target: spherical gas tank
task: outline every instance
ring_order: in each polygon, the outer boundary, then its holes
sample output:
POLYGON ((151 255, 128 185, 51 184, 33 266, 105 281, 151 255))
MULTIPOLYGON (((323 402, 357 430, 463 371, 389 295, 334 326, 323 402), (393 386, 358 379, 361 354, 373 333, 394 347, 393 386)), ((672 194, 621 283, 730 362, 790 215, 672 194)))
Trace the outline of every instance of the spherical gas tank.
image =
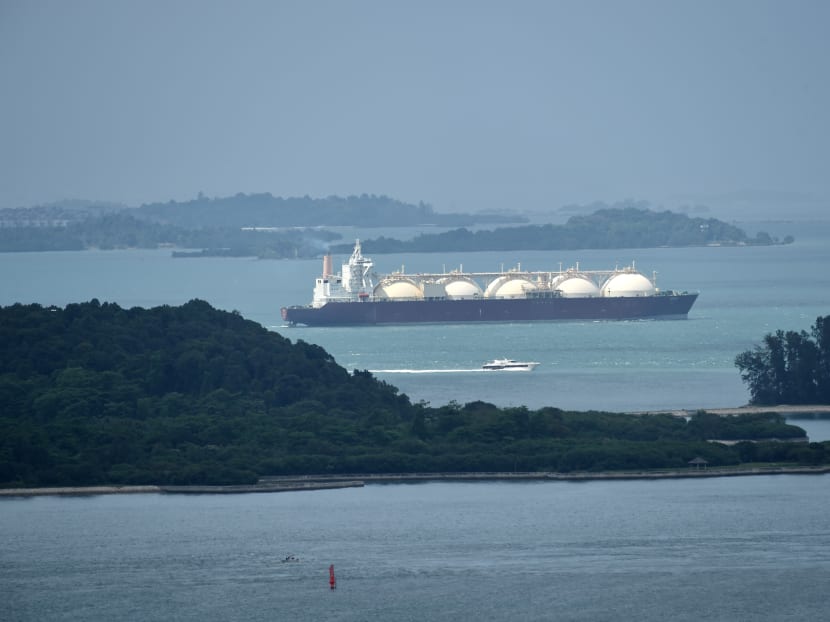
POLYGON ((468 299, 480 297, 483 293, 479 285, 470 279, 451 277, 441 281, 444 288, 445 293, 448 298, 455 299, 468 299))
POLYGON ((403 300, 420 299, 424 297, 424 294, 415 282, 405 279, 391 279, 379 283, 375 290, 375 298, 386 298, 390 300, 403 300))
POLYGON ((641 274, 633 272, 626 272, 617 274, 609 278, 602 287, 602 295, 609 297, 637 297, 653 295, 656 291, 654 286, 649 279, 641 274))
POLYGON ((559 292, 563 297, 572 298, 597 297, 601 295, 600 289, 594 282, 587 278, 582 276, 570 276, 562 279, 555 285, 554 289, 559 292))
POLYGON ((506 275, 497 278, 489 284, 484 293, 485 297, 492 298, 525 298, 527 293, 532 292, 538 289, 537 285, 526 278, 506 275))
POLYGON ((374 290, 374 294, 375 298, 394 300, 415 299, 423 299, 423 293, 416 283, 407 279, 391 279, 383 281, 376 286, 374 290))

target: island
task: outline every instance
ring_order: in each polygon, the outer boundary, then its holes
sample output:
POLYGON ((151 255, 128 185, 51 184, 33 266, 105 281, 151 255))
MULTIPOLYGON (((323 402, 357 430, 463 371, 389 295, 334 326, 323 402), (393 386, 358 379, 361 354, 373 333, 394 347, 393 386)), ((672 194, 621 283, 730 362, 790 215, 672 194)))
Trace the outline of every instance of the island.
POLYGON ((702 411, 679 417, 669 413, 641 415, 601 412, 570 412, 555 408, 500 407, 479 401, 432 406, 416 403, 367 371, 346 371, 321 347, 298 340, 294 342, 236 313, 217 310, 199 299, 180 306, 126 309, 115 304, 93 300, 62 307, 18 304, 0 308, 0 487, 14 489, 101 486, 253 486, 266 477, 335 476, 351 481, 364 474, 427 473, 627 473, 665 469, 689 471, 691 461, 703 460, 707 468, 813 468, 830 464, 830 443, 809 443, 804 431, 773 412, 724 417, 702 411))
POLYGON ((218 256, 256 256, 268 258, 318 257, 332 241, 341 239, 341 235, 330 230, 337 227, 449 227, 527 222, 519 215, 439 213, 426 203, 411 204, 380 195, 314 198, 308 197, 274 197, 270 193, 250 194, 238 193, 234 196, 209 198, 200 193, 194 200, 147 204, 135 208, 113 203, 73 200, 26 208, 0 209, 0 252, 171 247, 190 250, 177 253, 181 257, 218 256))
MULTIPOLYGON (((460 228, 442 233, 425 233, 405 241, 383 237, 361 241, 365 251, 372 253, 457 252, 524 250, 564 250, 587 249, 642 248, 695 246, 754 246, 792 243, 795 239, 790 235, 779 241, 765 232, 759 232, 752 238, 742 229, 714 218, 689 217, 685 214, 668 211, 656 211, 645 207, 619 206, 600 209, 590 215, 573 215, 562 225, 546 224, 503 227, 492 230, 460 228)), ((348 245, 334 245, 332 252, 348 253, 348 245)))
POLYGON ((375 195, 316 198, 307 197, 280 198, 267 194, 237 194, 232 197, 208 198, 201 195, 192 201, 147 204, 134 208, 116 204, 74 201, 17 209, 0 209, 0 252, 23 252, 137 248, 170 248, 174 258, 219 257, 255 257, 275 259, 315 258, 330 252, 349 252, 354 240, 344 240, 337 228, 348 227, 372 231, 379 227, 416 227, 423 232, 411 240, 402 241, 381 236, 364 240, 365 251, 375 253, 590 249, 710 245, 766 245, 793 242, 792 235, 779 240, 762 231, 751 237, 738 227, 713 218, 690 217, 686 214, 652 209, 646 202, 625 202, 599 208, 591 214, 574 213, 565 224, 528 224, 528 217, 519 214, 465 213, 439 213, 426 203, 413 204, 375 195), (438 233, 422 233, 437 228, 451 230, 438 233))

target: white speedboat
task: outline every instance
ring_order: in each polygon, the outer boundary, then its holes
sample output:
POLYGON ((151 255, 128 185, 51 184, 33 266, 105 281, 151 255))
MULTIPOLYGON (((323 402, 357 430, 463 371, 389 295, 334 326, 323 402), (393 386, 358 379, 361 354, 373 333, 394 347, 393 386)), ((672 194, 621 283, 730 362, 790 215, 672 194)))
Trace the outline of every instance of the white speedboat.
POLYGON ((494 360, 484 364, 481 369, 488 370, 523 371, 530 371, 540 364, 537 362, 532 362, 518 361, 511 359, 494 359, 494 360))

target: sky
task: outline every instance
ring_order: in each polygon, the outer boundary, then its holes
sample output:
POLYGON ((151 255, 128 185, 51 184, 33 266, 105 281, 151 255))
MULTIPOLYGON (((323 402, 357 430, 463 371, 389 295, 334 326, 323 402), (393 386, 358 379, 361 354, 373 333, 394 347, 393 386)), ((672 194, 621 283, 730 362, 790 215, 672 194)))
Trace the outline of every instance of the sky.
POLYGON ((0 208, 28 206, 73 198, 134 204, 267 191, 276 196, 385 195, 407 202, 425 201, 440 211, 545 211, 567 205, 637 199, 670 209, 686 205, 706 205, 736 213, 793 215, 830 209, 830 3, 825 0, 521 0, 500 1, 304 0, 0 0, 0 208))

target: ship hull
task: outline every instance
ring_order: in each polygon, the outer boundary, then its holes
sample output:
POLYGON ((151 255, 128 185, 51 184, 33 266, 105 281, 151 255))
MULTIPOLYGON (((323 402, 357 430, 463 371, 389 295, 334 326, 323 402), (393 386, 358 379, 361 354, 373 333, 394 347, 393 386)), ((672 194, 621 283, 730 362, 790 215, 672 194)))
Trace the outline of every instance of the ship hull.
POLYGON ((609 297, 575 298, 558 297, 509 299, 417 300, 345 302, 329 302, 317 308, 305 305, 282 308, 282 319, 290 324, 301 324, 309 326, 338 326, 421 323, 554 321, 563 320, 595 320, 676 319, 685 318, 697 298, 698 293, 684 293, 634 297, 609 297))

